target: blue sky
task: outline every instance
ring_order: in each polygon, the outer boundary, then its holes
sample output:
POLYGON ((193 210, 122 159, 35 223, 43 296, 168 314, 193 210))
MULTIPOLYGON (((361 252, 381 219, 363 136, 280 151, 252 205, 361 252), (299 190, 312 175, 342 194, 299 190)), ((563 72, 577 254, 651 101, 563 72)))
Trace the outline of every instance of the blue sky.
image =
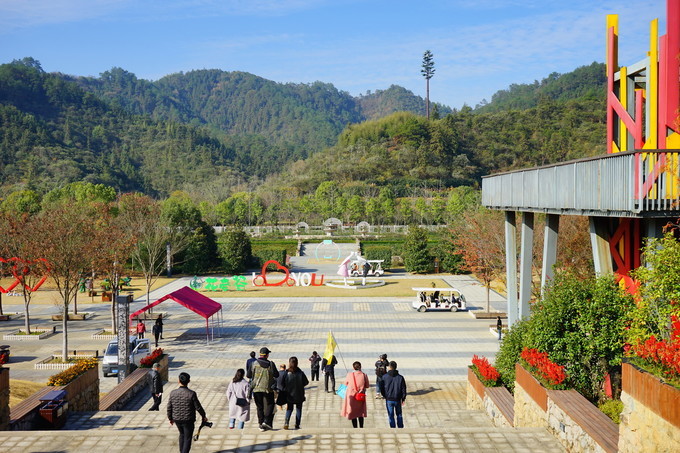
POLYGON ((434 54, 436 72, 431 82, 431 99, 457 108, 466 103, 472 106, 511 84, 532 82, 554 72, 564 73, 594 61, 604 61, 605 14, 620 14, 621 64, 631 64, 645 57, 650 20, 659 17, 661 33, 665 30, 665 2, 661 0, 617 1, 565 0, 245 0, 0 0, 0 64, 28 56, 38 59, 46 71, 93 77, 117 65, 145 79, 154 80, 174 72, 214 68, 230 71, 245 71, 278 82, 310 83, 319 80, 356 95, 398 84, 424 97, 425 82, 420 73, 423 52, 428 49, 434 54))

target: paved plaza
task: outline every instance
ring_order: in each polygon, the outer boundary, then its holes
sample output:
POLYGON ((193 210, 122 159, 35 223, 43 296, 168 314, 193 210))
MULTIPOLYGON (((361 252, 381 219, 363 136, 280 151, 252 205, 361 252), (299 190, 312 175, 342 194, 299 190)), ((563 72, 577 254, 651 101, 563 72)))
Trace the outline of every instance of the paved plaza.
MULTIPOLYGON (((177 451, 177 430, 168 424, 165 413, 167 394, 175 387, 178 374, 184 370, 192 376, 190 387, 196 390, 214 426, 203 431, 192 452, 320 451, 346 452, 543 451, 561 451, 559 444, 543 429, 495 429, 484 414, 465 410, 466 369, 474 353, 493 358, 498 349, 498 340, 489 331, 489 320, 476 320, 467 312, 418 313, 410 307, 411 298, 362 298, 360 290, 336 298, 235 298, 215 299, 223 305, 223 327, 211 342, 206 344, 204 319, 170 300, 157 308, 167 314, 161 346, 171 357, 170 378, 160 412, 148 412, 152 402, 145 391, 129 403, 124 412, 71 413, 66 427, 60 432, 0 432, 1 451, 24 452, 46 452, 177 451), (280 412, 274 419, 274 430, 262 433, 256 428, 253 403, 253 417, 244 430, 229 430, 225 390, 236 369, 244 367, 249 352, 266 346, 273 351, 270 357, 277 365, 296 355, 308 374, 307 358, 314 349, 323 354, 328 331, 333 333, 338 344, 336 376, 340 384, 353 361, 359 360, 373 382, 373 364, 382 352, 398 362, 400 371, 408 382, 409 394, 404 410, 405 430, 389 430, 383 401, 369 397, 365 430, 351 429, 351 422, 339 416, 341 401, 336 395, 324 392, 323 382, 312 382, 308 388, 301 430, 287 431, 282 429, 283 417, 280 412)), ((31 309, 34 325, 57 325, 57 334, 38 342, 10 342, 12 347, 11 378, 45 382, 54 371, 33 370, 35 362, 61 349, 61 326, 48 319, 57 310, 54 306, 37 305, 31 309)), ((109 324, 109 304, 81 305, 81 310, 95 314, 89 321, 69 322, 69 349, 104 349, 107 340, 93 340, 90 335, 109 324)), ((485 289, 468 276, 446 276, 448 283, 463 290, 472 306, 485 306, 485 289)), ((153 293, 153 299, 186 285, 189 279, 179 279, 153 293)), ((101 392, 109 392, 117 382, 115 377, 101 377, 101 392)), ((23 320, 0 324, 2 334, 16 328, 23 320)), ((494 295, 494 309, 504 309, 500 296, 494 295)), ((144 302, 136 301, 130 310, 140 308, 144 302)), ((15 310, 5 301, 5 312, 15 310)))

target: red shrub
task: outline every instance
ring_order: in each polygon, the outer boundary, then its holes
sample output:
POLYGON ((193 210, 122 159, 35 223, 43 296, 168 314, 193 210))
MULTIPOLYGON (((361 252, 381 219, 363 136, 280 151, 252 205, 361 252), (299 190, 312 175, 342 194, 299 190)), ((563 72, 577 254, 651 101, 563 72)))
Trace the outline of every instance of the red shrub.
POLYGON ((145 357, 140 360, 140 368, 151 368, 154 363, 159 361, 163 354, 163 348, 157 348, 149 355, 145 357))

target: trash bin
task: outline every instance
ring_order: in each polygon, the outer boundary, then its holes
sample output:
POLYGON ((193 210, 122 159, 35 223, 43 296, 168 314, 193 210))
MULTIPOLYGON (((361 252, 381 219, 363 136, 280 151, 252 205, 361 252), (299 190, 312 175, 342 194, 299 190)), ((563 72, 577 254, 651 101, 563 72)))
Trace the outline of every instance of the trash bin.
POLYGON ((0 365, 4 364, 9 362, 10 354, 10 346, 8 345, 0 345, 0 365))
POLYGON ((59 429, 64 426, 67 418, 68 406, 68 402, 65 401, 66 395, 66 390, 54 390, 49 392, 40 399, 43 404, 40 409, 40 414, 43 420, 43 426, 47 429, 59 429))

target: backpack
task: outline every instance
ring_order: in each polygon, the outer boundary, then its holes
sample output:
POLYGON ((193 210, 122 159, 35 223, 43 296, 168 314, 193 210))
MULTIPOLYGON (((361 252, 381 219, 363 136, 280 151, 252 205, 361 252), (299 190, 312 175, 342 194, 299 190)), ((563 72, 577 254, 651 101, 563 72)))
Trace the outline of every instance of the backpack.
POLYGON ((376 376, 381 377, 387 373, 387 364, 386 362, 381 360, 381 361, 376 362, 376 376))
POLYGON ((252 386, 253 392, 272 392, 272 384, 274 383, 273 372, 271 371, 273 363, 270 361, 270 367, 264 368, 257 362, 253 364, 253 377, 252 386))

